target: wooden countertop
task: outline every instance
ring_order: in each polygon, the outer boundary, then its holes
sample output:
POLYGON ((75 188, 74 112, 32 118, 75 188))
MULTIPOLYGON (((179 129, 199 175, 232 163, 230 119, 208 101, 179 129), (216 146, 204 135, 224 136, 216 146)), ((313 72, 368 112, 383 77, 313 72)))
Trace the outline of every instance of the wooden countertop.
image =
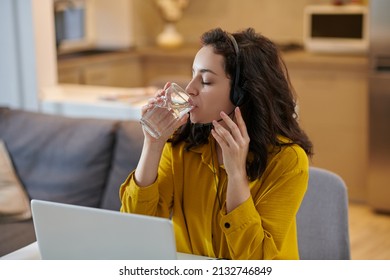
POLYGON ((335 54, 323 54, 311 53, 304 51, 292 51, 290 52, 283 53, 283 57, 286 63, 287 67, 304 67, 328 69, 337 67, 337 69, 347 70, 354 71, 368 71, 368 55, 357 55, 335 54))
MULTIPOLYGON (((141 61, 147 59, 148 61, 156 59, 189 59, 191 62, 199 48, 198 46, 191 45, 175 49, 163 49, 156 47, 146 47, 135 49, 116 51, 97 52, 96 54, 82 55, 64 55, 58 59, 58 65, 59 69, 86 64, 102 63, 103 62, 127 59, 138 59, 141 61)), ((368 56, 366 55, 329 54, 324 54, 310 53, 303 50, 282 51, 282 55, 288 67, 316 67, 329 68, 333 67, 344 68, 347 70, 368 70, 368 56)))

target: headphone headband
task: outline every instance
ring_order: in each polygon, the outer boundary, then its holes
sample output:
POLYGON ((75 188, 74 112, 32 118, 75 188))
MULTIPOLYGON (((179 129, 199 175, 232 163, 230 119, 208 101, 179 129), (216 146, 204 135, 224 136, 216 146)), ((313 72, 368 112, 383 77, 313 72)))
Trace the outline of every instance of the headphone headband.
POLYGON ((232 87, 231 92, 231 100, 235 106, 240 106, 243 101, 243 93, 239 87, 240 68, 239 57, 240 50, 239 49, 238 44, 233 35, 229 33, 227 33, 228 37, 232 43, 236 56, 236 69, 232 87))

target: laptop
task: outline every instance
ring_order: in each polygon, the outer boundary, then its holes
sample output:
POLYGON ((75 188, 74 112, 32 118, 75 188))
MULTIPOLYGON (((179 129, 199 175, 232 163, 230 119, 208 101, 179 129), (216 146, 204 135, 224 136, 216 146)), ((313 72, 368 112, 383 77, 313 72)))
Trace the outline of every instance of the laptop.
POLYGON ((172 221, 168 219, 136 214, 123 213, 116 211, 38 200, 32 200, 31 203, 34 226, 38 245, 42 259, 72 260, 95 260, 99 259, 108 260, 132 259, 143 260, 153 259, 160 260, 186 259, 186 257, 192 255, 177 253, 172 221))

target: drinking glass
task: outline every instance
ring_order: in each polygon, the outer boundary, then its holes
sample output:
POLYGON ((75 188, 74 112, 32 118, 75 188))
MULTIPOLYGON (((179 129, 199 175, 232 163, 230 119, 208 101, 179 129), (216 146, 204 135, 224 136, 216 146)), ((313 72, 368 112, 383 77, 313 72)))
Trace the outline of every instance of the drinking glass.
POLYGON ((164 94, 156 104, 143 115, 140 121, 146 131, 152 136, 157 139, 158 139, 175 124, 175 122, 181 118, 185 114, 189 112, 193 107, 189 102, 189 94, 183 89, 175 83, 171 83, 171 85, 166 89, 164 94))

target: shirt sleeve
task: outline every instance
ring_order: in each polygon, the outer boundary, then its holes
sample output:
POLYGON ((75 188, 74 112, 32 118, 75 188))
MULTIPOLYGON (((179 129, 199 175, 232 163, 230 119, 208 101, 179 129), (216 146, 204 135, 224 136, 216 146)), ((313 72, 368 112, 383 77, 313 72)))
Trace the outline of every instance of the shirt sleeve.
POLYGON ((120 188, 120 199, 122 203, 120 211, 125 212, 141 214, 154 215, 156 212, 156 207, 158 200, 158 190, 156 182, 149 186, 145 187, 139 187, 136 183, 134 177, 135 171, 132 171, 120 188))
POLYGON ((156 181, 151 185, 144 187, 137 186, 134 176, 135 171, 131 172, 125 182, 121 185, 119 194, 122 205, 120 211, 124 212, 142 214, 154 216, 164 217, 168 218, 170 216, 170 212, 173 202, 173 178, 171 170, 171 155, 169 145, 166 145, 163 152, 159 167, 158 175, 156 181))

